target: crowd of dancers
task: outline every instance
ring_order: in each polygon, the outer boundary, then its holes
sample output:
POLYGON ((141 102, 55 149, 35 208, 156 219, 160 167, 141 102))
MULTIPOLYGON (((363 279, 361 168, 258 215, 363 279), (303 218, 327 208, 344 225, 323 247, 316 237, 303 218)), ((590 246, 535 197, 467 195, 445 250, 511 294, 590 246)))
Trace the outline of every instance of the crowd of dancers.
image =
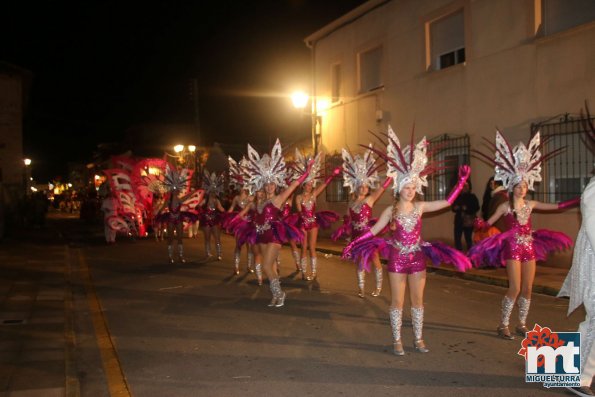
MULTIPOLYGON (((348 241, 341 257, 354 263, 358 295, 364 298, 366 273, 374 272, 375 286, 371 296, 379 296, 382 290, 384 269, 380 261, 384 258, 391 294, 389 313, 394 355, 405 355, 401 329, 407 288, 409 292, 414 350, 423 353, 430 351, 423 338, 424 300, 427 260, 437 265, 447 263, 463 273, 472 267, 506 267, 509 286, 502 300, 497 335, 505 339, 514 339, 514 334, 525 336, 537 261, 545 260, 549 253, 571 247, 573 241, 563 233, 546 229, 532 230, 531 221, 532 210, 558 211, 579 206, 581 197, 553 204, 530 200, 525 196, 541 178, 541 163, 558 154, 560 149, 545 154, 539 131, 533 135, 528 145, 521 142, 513 146, 497 131, 491 153, 474 152, 494 166, 494 206, 474 223, 474 246, 466 254, 439 241, 424 241, 421 235, 423 214, 442 210, 452 205, 466 185, 471 172, 469 165, 459 166, 457 183, 444 200, 428 201, 421 200, 428 176, 445 168, 444 164, 433 162, 432 148, 425 138, 402 145, 397 135, 389 126, 387 133, 378 138, 380 147, 362 145, 362 154, 342 149, 342 165, 322 176, 322 154, 310 157, 297 150, 288 165, 278 139, 270 152, 260 154, 250 145, 240 161, 229 158, 229 175, 204 174, 201 189, 190 190, 189 172, 157 160, 147 161, 162 168, 161 176, 144 173, 139 183, 155 197, 152 203, 153 227, 159 239, 165 229, 169 262, 184 261, 183 228, 195 237, 198 224, 203 231, 206 256, 222 260, 221 232, 234 234, 233 275, 240 274, 242 252, 245 246, 248 272, 254 273, 260 286, 267 278, 271 294, 270 307, 283 307, 287 296, 281 285, 279 274, 279 257, 283 244, 290 247, 296 271, 305 281, 318 278, 317 241, 319 228, 329 228, 342 217, 333 211, 316 211, 317 198, 334 178, 341 177, 351 196, 346 213, 330 236, 335 241, 348 241), (389 187, 392 191, 393 201, 376 220, 372 215, 373 206, 389 187), (226 210, 219 199, 227 186, 237 193, 226 210), (518 321, 512 333, 510 326, 510 318, 516 302, 518 309, 518 321), (384 179, 379 175, 382 170, 386 171, 384 179), (214 241, 215 255, 210 250, 214 241)), ((582 198, 583 225, 578 238, 571 271, 560 294, 571 296, 570 312, 583 302, 587 308, 587 318, 581 325, 585 347, 581 352, 581 360, 587 371, 582 392, 587 393, 595 368, 595 358, 589 359, 595 336, 595 293, 590 290, 594 282, 594 230, 593 200, 585 199, 594 190, 592 177, 582 198)), ((586 141, 593 147, 595 131, 591 122, 586 141)), ((111 219, 111 224, 124 224, 111 219)))

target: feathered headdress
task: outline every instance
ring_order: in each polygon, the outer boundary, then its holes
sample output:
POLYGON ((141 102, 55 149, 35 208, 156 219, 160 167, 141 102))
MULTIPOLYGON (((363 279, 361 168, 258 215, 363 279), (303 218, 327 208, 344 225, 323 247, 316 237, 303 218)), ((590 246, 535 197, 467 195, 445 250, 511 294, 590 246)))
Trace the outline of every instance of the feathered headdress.
POLYGON ((539 130, 531 139, 528 146, 521 142, 513 148, 511 146, 502 135, 499 130, 496 130, 496 136, 495 145, 487 140, 489 146, 494 150, 494 158, 475 150, 473 152, 478 154, 484 159, 488 160, 495 168, 494 181, 502 181, 504 187, 510 190, 516 185, 522 181, 526 182, 529 190, 534 190, 534 183, 542 181, 541 174, 541 163, 553 157, 561 152, 565 148, 559 148, 545 155, 540 152, 546 142, 541 140, 539 130))
POLYGON ((272 149, 271 155, 265 154, 261 157, 258 153, 252 146, 248 144, 248 161, 246 167, 247 182, 251 193, 263 189, 264 185, 269 183, 273 183, 280 187, 286 187, 286 170, 285 163, 283 158, 281 145, 278 139, 272 149))
POLYGON ((229 184, 232 188, 237 189, 243 189, 245 182, 245 178, 244 171, 241 166, 247 162, 244 156, 240 162, 240 163, 236 162, 231 156, 228 157, 229 167, 229 184))
MULTIPOLYGON (((401 143, 390 125, 388 125, 388 134, 383 134, 387 137, 386 148, 386 153, 373 149, 381 157, 386 161, 387 167, 387 177, 393 177, 393 192, 398 193, 406 184, 413 183, 415 186, 416 192, 423 195, 423 187, 428 186, 427 176, 433 173, 445 168, 441 162, 429 161, 432 156, 432 152, 428 152, 429 143, 424 136, 416 145, 414 142, 414 130, 412 130, 411 143, 402 149, 401 143)), ((380 141, 384 143, 381 138, 377 136, 380 141)))
POLYGON ((223 193, 224 187, 224 175, 217 175, 215 172, 211 173, 205 170, 203 180, 203 188, 207 194, 213 193, 219 195, 223 193))
POLYGON ((189 190, 191 177, 192 177, 192 171, 188 169, 177 170, 168 163, 165 167, 165 173, 163 178, 155 179, 151 180, 147 187, 152 192, 161 194, 175 191, 179 194, 189 190))
MULTIPOLYGON (((295 150, 295 159, 292 165, 292 170, 291 181, 297 179, 305 173, 312 158, 308 156, 304 156, 302 152, 297 148, 295 150)), ((315 187, 320 177, 321 163, 321 154, 320 152, 314 157, 314 161, 307 177, 302 183, 304 185, 311 182, 315 187)))
POLYGON ((374 157, 371 143, 362 157, 358 154, 352 156, 350 152, 343 148, 342 150, 343 166, 343 186, 349 187, 351 193, 356 193, 360 186, 365 185, 372 189, 378 188, 379 178, 377 170, 381 166, 376 166, 377 159, 374 157))

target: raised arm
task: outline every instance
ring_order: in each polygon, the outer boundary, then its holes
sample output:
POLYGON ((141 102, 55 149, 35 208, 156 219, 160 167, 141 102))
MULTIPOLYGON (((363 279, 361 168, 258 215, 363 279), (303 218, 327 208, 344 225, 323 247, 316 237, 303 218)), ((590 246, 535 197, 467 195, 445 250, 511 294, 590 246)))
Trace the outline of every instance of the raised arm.
POLYGON ((457 183, 445 200, 439 200, 427 202, 422 203, 423 208, 423 212, 431 212, 438 211, 452 205, 461 192, 464 186, 470 175, 471 169, 468 165, 463 165, 459 167, 459 171, 458 175, 459 179, 457 183))
POLYGON ((225 210, 221 203, 219 199, 216 199, 216 209, 220 212, 225 212, 225 210))
POLYGON ((382 195, 392 182, 393 178, 389 177, 387 178, 386 178, 382 185, 372 193, 370 195, 368 204, 372 206, 382 195))
POLYGON ((308 164, 305 172, 297 179, 292 182, 285 190, 275 197, 273 204, 278 208, 280 208, 294 191, 307 177, 314 163, 314 158, 308 164))
POLYGON ((323 184, 322 184, 314 190, 313 195, 315 198, 324 191, 324 190, 332 180, 332 179, 341 174, 342 170, 342 167, 336 167, 332 172, 325 180, 323 184))

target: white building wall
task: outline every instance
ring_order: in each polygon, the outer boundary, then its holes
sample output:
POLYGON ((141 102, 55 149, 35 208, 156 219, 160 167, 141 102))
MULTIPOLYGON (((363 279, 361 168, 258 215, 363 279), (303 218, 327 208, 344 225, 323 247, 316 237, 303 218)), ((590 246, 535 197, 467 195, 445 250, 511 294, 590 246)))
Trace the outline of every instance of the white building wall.
MULTIPOLYGON (((586 99, 595 104, 595 21, 549 36, 536 36, 541 0, 467 0, 447 1, 425 0, 371 0, 379 6, 321 38, 311 34, 315 67, 315 96, 331 98, 331 64, 341 62, 343 97, 339 103, 333 104, 323 117, 321 136, 322 150, 331 154, 346 146, 353 151, 363 150, 357 145, 375 140, 368 131, 385 131, 389 123, 404 142, 408 140, 414 123, 416 140, 425 135, 430 138, 445 134, 470 134, 472 148, 481 148, 482 136, 493 141, 495 126, 511 141, 528 140, 530 123, 568 112, 577 114, 586 99), (464 11, 466 62, 438 71, 426 71, 426 23, 462 7, 464 11), (358 93, 358 54, 377 45, 383 45, 383 88, 363 94, 358 93), (376 121, 377 111, 382 111, 382 120, 376 121)), ((535 228, 546 227, 562 231, 574 238, 579 228, 578 210, 572 210, 562 214, 534 215, 535 228)), ((424 239, 452 240, 453 213, 446 211, 442 214, 427 217, 424 222, 424 239)), ((487 180, 493 173, 493 169, 473 158, 471 182, 480 201, 487 180)), ((392 200, 388 191, 374 209, 376 216, 392 200)), ((318 205, 345 213, 346 203, 322 203, 318 205)))

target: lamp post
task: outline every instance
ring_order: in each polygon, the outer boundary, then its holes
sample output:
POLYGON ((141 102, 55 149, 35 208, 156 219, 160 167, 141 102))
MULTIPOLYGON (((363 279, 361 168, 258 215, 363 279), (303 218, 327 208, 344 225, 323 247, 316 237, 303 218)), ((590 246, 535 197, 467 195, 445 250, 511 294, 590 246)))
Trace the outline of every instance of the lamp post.
POLYGON ((30 189, 31 171, 31 167, 32 160, 28 158, 24 158, 23 161, 25 167, 24 168, 24 177, 25 181, 24 182, 25 194, 28 195, 30 194, 30 189))
POLYGON ((174 151, 177 155, 178 164, 184 165, 188 168, 190 168, 195 172, 192 179, 195 183, 196 187, 200 187, 202 180, 202 157, 204 150, 201 149, 194 145, 186 145, 178 144, 173 147, 174 151))
POLYGON ((312 147, 315 155, 317 154, 318 148, 316 136, 316 115, 313 109, 309 112, 304 111, 307 105, 311 98, 305 93, 301 91, 297 91, 299 92, 294 92, 291 96, 292 102, 294 107, 303 111, 302 115, 306 115, 310 117, 310 124, 312 143, 312 147))

